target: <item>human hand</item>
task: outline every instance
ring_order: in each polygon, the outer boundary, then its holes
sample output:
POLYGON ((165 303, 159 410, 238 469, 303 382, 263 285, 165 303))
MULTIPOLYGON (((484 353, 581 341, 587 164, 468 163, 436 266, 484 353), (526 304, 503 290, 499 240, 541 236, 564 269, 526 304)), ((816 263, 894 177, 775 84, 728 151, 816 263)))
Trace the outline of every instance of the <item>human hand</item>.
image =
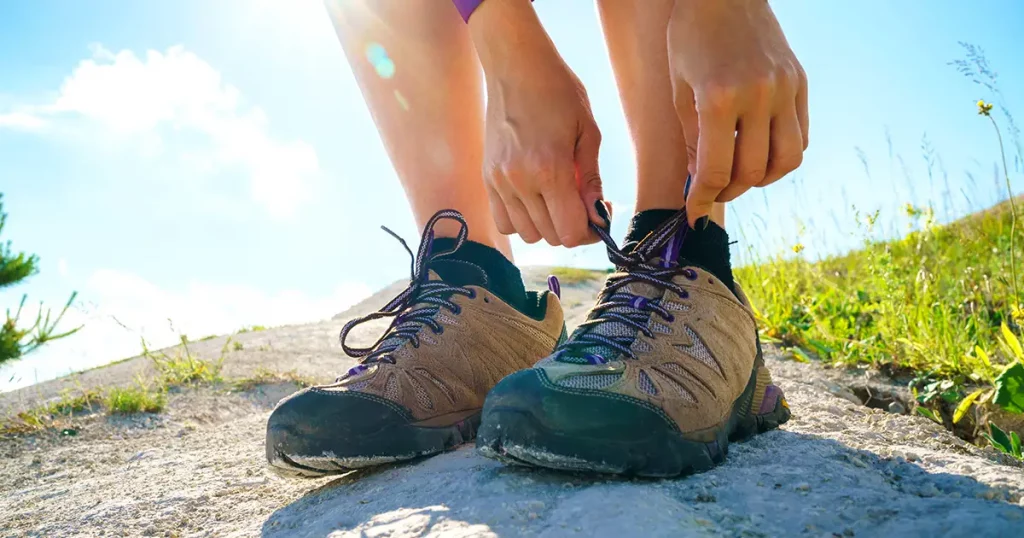
POLYGON ((778 180, 799 166, 808 143, 807 75, 795 56, 766 0, 677 0, 669 22, 668 41, 676 109, 684 129, 692 181, 686 204, 691 226, 697 218, 710 214, 713 203, 731 201, 752 187, 763 187, 778 180))
POLYGON ((598 241, 587 221, 604 224, 595 207, 603 198, 598 162, 601 134, 594 120, 586 92, 579 80, 559 56, 527 0, 488 0, 470 18, 470 29, 482 63, 487 83, 487 106, 485 140, 484 177, 498 231, 507 234, 518 233, 526 243, 535 243, 542 238, 553 246, 572 247, 598 241))

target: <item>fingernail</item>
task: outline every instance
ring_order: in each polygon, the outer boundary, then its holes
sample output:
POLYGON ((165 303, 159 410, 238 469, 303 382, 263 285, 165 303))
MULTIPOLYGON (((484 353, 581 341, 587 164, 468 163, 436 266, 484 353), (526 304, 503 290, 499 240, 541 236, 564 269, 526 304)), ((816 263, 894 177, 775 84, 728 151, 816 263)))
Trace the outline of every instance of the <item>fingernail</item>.
POLYGON ((607 208, 602 200, 596 200, 594 205, 596 210, 598 214, 605 222, 605 228, 610 227, 610 219, 607 208))

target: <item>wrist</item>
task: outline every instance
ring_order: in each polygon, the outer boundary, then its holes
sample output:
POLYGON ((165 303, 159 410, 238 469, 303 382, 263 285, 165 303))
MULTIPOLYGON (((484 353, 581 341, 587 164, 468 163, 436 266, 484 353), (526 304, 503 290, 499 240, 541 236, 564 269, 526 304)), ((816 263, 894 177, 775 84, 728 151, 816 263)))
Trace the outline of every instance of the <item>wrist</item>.
POLYGON ((476 9, 468 23, 470 34, 485 74, 489 76, 503 74, 559 58, 557 51, 543 27, 529 0, 488 0, 476 9))

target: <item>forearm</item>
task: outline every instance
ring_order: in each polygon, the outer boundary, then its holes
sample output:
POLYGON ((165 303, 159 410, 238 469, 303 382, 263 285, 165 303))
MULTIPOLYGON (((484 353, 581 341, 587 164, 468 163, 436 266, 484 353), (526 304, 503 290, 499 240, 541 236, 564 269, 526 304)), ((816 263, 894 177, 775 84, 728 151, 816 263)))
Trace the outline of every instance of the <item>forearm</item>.
POLYGON ((541 23, 529 0, 487 0, 483 2, 456 0, 457 7, 461 3, 479 3, 468 22, 470 34, 485 74, 504 73, 521 69, 540 62, 562 61, 556 49, 541 23))

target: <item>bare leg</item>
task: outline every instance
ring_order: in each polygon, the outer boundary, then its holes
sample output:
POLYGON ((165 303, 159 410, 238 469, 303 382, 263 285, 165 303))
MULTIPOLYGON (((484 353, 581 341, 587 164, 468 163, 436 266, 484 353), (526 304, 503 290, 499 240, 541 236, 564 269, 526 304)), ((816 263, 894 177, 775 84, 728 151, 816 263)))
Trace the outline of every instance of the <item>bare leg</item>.
MULTIPOLYGON (((598 0, 598 6, 611 61, 635 150, 637 166, 637 211, 652 209, 678 209, 684 206, 684 187, 687 174, 687 158, 684 134, 675 111, 667 50, 667 24, 675 0, 646 0, 639 2, 624 0, 598 0)), ((724 228, 725 205, 716 203, 710 218, 724 228)))
MULTIPOLYGON (((498 232, 491 214, 482 178, 483 120, 482 75, 467 29, 451 2, 435 0, 325 0, 343 48, 403 186, 419 228, 439 209, 454 208, 463 213, 469 226, 471 240, 496 248, 511 260, 509 239, 498 232)), ((454 236, 457 231, 455 223, 441 222, 437 229, 439 235, 454 236)))

